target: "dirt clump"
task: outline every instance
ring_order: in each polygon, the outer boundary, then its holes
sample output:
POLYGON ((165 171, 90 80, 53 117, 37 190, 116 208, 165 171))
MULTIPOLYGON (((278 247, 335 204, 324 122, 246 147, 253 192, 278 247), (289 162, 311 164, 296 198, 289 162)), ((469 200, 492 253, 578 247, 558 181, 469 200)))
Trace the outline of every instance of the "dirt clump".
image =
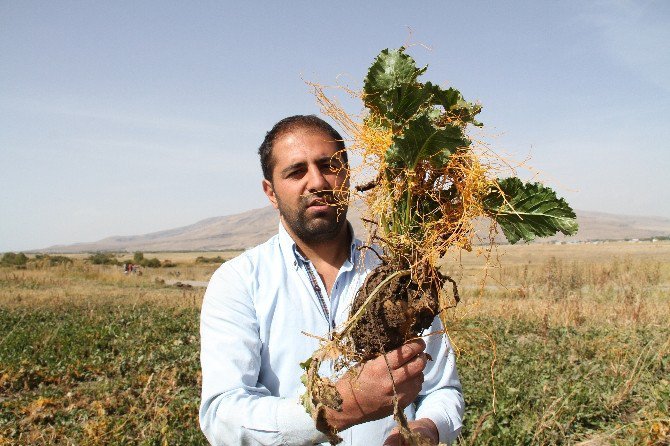
POLYGON ((377 289, 377 292, 351 333, 351 338, 357 353, 361 355, 364 361, 397 348, 429 327, 438 311, 438 302, 437 293, 440 287, 421 286, 411 279, 409 274, 395 276, 384 285, 383 281, 402 269, 396 265, 386 264, 378 267, 371 272, 358 292, 352 305, 352 315, 360 308, 377 289))

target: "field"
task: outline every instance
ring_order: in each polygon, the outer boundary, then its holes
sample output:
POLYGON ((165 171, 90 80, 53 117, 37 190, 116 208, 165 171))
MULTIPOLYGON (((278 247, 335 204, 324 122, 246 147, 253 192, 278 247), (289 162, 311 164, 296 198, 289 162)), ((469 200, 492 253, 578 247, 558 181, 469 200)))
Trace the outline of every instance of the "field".
MULTIPOLYGON (((443 269, 461 284, 461 303, 452 313, 449 331, 459 355, 458 364, 468 407, 461 445, 512 445, 571 444, 594 445, 670 445, 670 243, 614 243, 592 245, 538 245, 503 247, 488 258, 489 268, 483 273, 484 256, 467 255, 456 259, 446 259, 443 269)), ((175 281, 206 281, 217 265, 195 262, 196 256, 229 256, 233 253, 145 253, 146 257, 168 258, 178 265, 171 268, 143 268, 143 274, 125 275, 121 266, 90 264, 80 255, 70 264, 49 266, 44 262, 29 262, 26 268, 0 267, 0 444, 121 444, 174 445, 207 444, 198 427, 197 414, 199 400, 198 315, 204 288, 174 286, 175 281)))

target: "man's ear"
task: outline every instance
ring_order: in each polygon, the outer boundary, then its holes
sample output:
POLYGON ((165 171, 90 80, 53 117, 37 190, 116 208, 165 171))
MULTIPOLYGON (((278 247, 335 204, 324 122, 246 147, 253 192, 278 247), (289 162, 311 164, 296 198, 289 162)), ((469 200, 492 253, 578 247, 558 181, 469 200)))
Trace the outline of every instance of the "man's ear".
POLYGON ((272 183, 269 180, 265 179, 262 182, 263 191, 267 196, 269 200, 272 204, 275 209, 278 209, 278 205, 274 190, 272 183))

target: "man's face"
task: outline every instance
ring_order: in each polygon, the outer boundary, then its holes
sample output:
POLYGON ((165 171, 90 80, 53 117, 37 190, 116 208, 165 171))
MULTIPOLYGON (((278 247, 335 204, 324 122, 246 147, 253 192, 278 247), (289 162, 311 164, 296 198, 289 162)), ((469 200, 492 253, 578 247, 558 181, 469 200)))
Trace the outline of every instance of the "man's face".
POLYGON ((275 208, 279 210, 284 223, 295 236, 307 243, 321 242, 334 239, 341 231, 346 221, 346 201, 349 184, 347 171, 336 144, 330 136, 318 130, 306 129, 296 129, 285 133, 275 140, 272 151, 273 162, 272 181, 263 180, 263 188, 275 208))

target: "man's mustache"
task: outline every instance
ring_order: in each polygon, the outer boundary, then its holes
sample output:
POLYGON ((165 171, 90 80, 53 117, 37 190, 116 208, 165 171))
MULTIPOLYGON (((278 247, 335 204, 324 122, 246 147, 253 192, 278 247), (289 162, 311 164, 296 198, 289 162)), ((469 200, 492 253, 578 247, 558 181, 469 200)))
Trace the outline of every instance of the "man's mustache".
POLYGON ((317 205, 323 205, 340 206, 348 204, 347 197, 343 191, 326 190, 302 195, 302 204, 306 207, 317 205))

